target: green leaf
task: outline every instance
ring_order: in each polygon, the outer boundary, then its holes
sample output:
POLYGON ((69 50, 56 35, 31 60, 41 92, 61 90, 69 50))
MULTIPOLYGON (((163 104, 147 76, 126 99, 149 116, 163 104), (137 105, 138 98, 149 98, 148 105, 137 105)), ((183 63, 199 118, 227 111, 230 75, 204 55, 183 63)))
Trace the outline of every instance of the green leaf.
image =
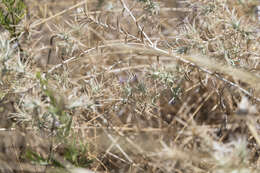
POLYGON ((12 37, 16 37, 20 34, 16 32, 16 25, 21 21, 24 16, 26 7, 23 1, 21 0, 2 0, 2 3, 4 7, 0 8, 0 25, 2 25, 4 29, 8 30, 12 39, 12 37))
POLYGON ((27 151, 26 149, 25 158, 26 158, 30 160, 34 163, 37 163, 41 165, 48 165, 48 163, 47 159, 45 159, 37 153, 29 149, 27 151))

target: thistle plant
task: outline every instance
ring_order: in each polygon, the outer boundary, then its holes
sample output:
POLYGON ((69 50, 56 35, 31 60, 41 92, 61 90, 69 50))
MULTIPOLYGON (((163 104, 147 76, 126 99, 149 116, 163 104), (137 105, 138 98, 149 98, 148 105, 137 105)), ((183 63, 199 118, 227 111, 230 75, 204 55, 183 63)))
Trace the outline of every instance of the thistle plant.
POLYGON ((57 132, 60 137, 63 138, 69 135, 70 127, 71 129, 72 118, 64 111, 63 106, 62 100, 57 99, 55 96, 54 92, 48 85, 48 79, 46 79, 39 73, 37 73, 36 76, 40 83, 42 91, 46 95, 50 102, 50 105, 48 110, 50 115, 52 116, 53 121, 52 130, 54 130, 56 126, 59 127, 57 132))

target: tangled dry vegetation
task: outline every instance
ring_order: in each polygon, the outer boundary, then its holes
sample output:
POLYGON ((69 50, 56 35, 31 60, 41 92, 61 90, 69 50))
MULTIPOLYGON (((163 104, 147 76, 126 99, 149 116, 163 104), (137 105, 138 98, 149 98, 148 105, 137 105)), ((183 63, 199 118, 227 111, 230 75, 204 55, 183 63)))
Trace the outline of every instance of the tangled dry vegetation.
POLYGON ((9 39, 8 33, 2 28, 0 40, 1 69, 0 132, 0 172, 109 172, 113 173, 120 172, 201 173, 205 172, 220 173, 243 173, 260 172, 259 148, 260 144, 259 129, 260 75, 259 63, 260 59, 260 34, 258 17, 256 12, 258 0, 212 0, 160 1, 140 0, 80 1, 26 0, 26 15, 16 28, 19 35, 16 42, 9 39))

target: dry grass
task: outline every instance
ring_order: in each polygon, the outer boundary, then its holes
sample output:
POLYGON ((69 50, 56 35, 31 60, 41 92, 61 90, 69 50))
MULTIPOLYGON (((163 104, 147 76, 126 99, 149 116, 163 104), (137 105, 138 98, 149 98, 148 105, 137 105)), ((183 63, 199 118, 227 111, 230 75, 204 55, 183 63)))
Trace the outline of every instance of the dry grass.
POLYGON ((1 74, 0 107, 1 116, 0 123, 2 141, 0 141, 0 172, 93 172, 158 172, 162 173, 173 172, 182 172, 243 173, 260 171, 259 154, 260 137, 259 132, 260 70, 259 22, 256 13, 258 1, 219 0, 209 1, 196 0, 176 1, 142 1, 123 0, 99 1, 47 1, 26 0, 27 14, 17 28, 21 33, 19 40, 23 52, 19 51, 8 39, 8 33, 2 31, 0 39, 1 74), (21 62, 21 54, 26 60, 21 62))

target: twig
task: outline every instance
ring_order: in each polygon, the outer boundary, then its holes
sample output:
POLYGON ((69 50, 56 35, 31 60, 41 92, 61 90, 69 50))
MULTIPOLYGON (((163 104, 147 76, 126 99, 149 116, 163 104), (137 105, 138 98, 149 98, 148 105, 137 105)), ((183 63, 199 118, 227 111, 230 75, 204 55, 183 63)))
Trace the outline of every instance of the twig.
POLYGON ((143 30, 143 29, 139 24, 135 17, 132 13, 128 8, 124 1, 122 0, 120 0, 121 3, 124 8, 129 14, 133 20, 136 24, 139 30, 145 38, 149 43, 149 47, 154 47, 154 44, 153 43, 147 35, 143 30))
POLYGON ((111 25, 105 24, 107 23, 103 23, 99 21, 98 21, 91 17, 89 17, 87 18, 91 20, 90 21, 96 24, 105 28, 112 29, 110 30, 116 31, 122 34, 124 34, 128 37, 132 38, 138 41, 141 41, 141 39, 140 39, 135 36, 128 33, 124 30, 121 28, 117 28, 111 25))
MULTIPOLYGON (((160 11, 167 12, 171 11, 178 12, 192 12, 192 9, 190 8, 170 8, 164 7, 166 8, 160 8, 160 11)), ((122 9, 116 9, 114 10, 110 10, 94 11, 88 11, 87 13, 88 15, 92 15, 106 13, 117 13, 122 12, 122 9)), ((141 9, 133 9, 133 11, 141 11, 141 9)))
POLYGON ((54 18, 63 14, 66 13, 66 12, 78 7, 85 4, 86 3, 88 2, 86 0, 82 0, 84 1, 80 2, 77 4, 73 6, 58 13, 54 15, 42 20, 37 23, 31 25, 31 28, 33 28, 46 22, 53 19, 54 18))
MULTIPOLYGON (((139 50, 145 53, 149 51, 155 55, 159 56, 163 56, 172 57, 179 60, 180 61, 194 67, 198 68, 202 71, 216 77, 217 78, 232 86, 237 88, 245 94, 250 97, 254 99, 259 102, 260 102, 260 98, 256 97, 248 91, 237 84, 233 82, 232 82, 216 73, 214 71, 210 71, 209 69, 202 67, 184 58, 186 58, 186 57, 175 54, 174 55, 169 53, 168 51, 163 50, 156 47, 152 47, 152 49, 150 49, 146 48, 143 44, 137 43, 126 43, 128 44, 120 43, 113 43, 111 44, 101 45, 97 47, 100 48, 111 47, 115 47, 117 46, 121 48, 129 47, 127 48, 132 49, 139 51, 139 50), (136 47, 131 47, 134 46, 136 47)), ((48 73, 51 73, 58 68, 60 68, 62 65, 67 64, 86 54, 96 50, 98 48, 96 47, 86 50, 77 57, 72 57, 55 66, 49 70, 48 69, 48 73)), ((118 72, 118 70, 111 70, 111 72, 118 72)))

